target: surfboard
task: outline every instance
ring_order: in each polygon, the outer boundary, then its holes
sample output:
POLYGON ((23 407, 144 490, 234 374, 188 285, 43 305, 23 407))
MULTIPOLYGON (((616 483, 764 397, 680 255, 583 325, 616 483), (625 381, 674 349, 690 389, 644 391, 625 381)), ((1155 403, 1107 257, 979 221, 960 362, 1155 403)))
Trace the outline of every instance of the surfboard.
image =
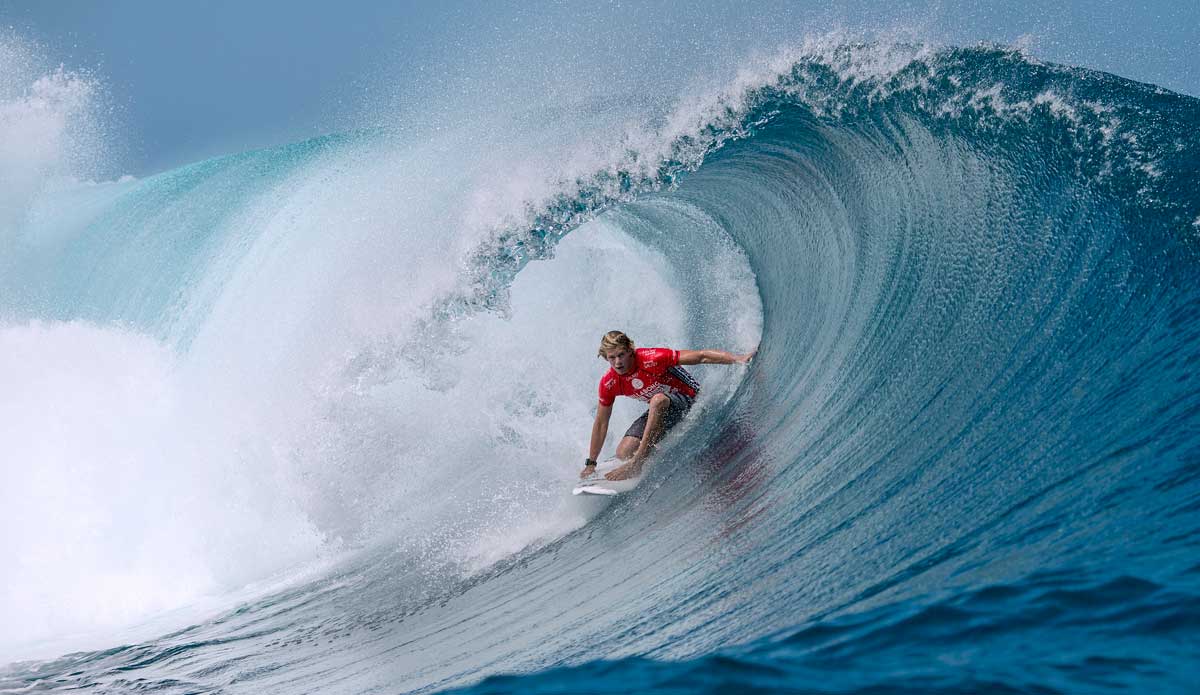
POLYGON ((613 458, 600 463, 597 467, 597 471, 589 478, 579 481, 572 489, 572 495, 583 495, 614 496, 631 490, 637 487, 645 473, 645 468, 642 476, 616 481, 611 481, 604 478, 604 474, 623 464, 620 460, 613 458))

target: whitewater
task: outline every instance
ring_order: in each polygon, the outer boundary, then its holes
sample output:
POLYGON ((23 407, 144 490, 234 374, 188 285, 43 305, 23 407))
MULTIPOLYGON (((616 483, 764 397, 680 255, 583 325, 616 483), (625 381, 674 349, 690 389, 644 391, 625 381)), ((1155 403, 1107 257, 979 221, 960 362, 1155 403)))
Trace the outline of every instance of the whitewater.
MULTIPOLYGON (((1050 63, 1008 46, 945 46, 831 36, 744 63, 731 80, 648 106, 634 99, 494 113, 486 123, 364 128, 205 160, 143 178, 88 182, 88 162, 107 156, 93 124, 96 82, 64 70, 44 72, 7 46, 0 101, 0 453, 3 457, 0 692, 329 693, 471 692, 1187 692, 1200 674, 1200 294, 1196 261, 1200 234, 1200 100, 1114 75, 1050 63), (570 498, 595 406, 598 337, 617 327, 644 345, 760 351, 749 367, 696 368, 703 392, 687 423, 669 436, 643 485, 611 503, 570 498)), ((619 401, 614 431, 640 411, 619 401)))

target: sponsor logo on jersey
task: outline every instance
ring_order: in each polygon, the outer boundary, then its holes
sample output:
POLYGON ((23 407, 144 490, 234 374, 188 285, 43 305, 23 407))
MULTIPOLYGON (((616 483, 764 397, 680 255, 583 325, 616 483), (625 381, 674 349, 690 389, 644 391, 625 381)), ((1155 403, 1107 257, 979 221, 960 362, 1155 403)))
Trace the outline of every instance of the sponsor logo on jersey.
POLYGON ((636 389, 641 390, 644 386, 644 382, 636 377, 631 379, 631 384, 635 390, 636 389))

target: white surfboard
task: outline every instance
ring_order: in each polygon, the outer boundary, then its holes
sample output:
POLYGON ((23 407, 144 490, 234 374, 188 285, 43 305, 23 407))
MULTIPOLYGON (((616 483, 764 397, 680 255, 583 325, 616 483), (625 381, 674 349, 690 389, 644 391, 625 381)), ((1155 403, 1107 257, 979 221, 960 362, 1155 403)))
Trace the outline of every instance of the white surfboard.
POLYGON ((605 479, 604 474, 620 466, 623 462, 615 458, 600 462, 595 473, 588 478, 580 481, 572 488, 572 495, 588 495, 611 496, 630 491, 637 487, 645 473, 643 468, 643 475, 623 480, 613 481, 605 479))

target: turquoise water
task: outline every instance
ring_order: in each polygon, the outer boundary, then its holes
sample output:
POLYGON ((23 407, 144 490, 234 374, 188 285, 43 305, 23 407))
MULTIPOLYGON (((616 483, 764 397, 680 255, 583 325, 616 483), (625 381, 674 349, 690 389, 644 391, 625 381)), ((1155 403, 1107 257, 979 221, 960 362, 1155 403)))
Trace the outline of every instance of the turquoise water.
MULTIPOLYGON (((232 493, 246 509, 259 510, 261 489, 287 489, 280 516, 244 510, 196 529, 168 524, 167 536, 226 534, 251 557, 262 529, 289 529, 276 569, 320 553, 326 564, 170 631, 48 660, 18 662, 0 671, 0 689, 191 692, 659 692, 1186 692, 1200 673, 1200 381, 1198 100, 1102 73, 1037 62, 1009 49, 845 45, 795 60, 702 110, 690 127, 612 152, 605 165, 564 180, 535 207, 497 218, 458 212, 488 206, 390 186, 385 197, 355 197, 362 184, 436 160, 419 178, 439 193, 486 174, 487 164, 437 160, 437 145, 415 151, 369 131, 205 162, 118 187, 73 237, 18 247, 3 282, 7 321, 55 335, 49 320, 109 326, 154 340, 173 388, 207 402, 258 401, 244 430, 202 408, 202 424, 233 442, 204 456, 269 464, 232 493), (573 456, 589 422, 591 387, 551 375, 579 370, 533 353, 586 346, 630 294, 663 322, 653 341, 761 350, 750 369, 701 375, 710 394, 683 435, 668 442, 643 486, 603 508, 562 507, 573 456), (371 216, 405 195, 420 201, 428 223, 399 231, 371 216), (577 329, 554 299, 575 291, 600 312, 577 329), (446 241, 437 221, 479 219, 489 233, 446 241), (500 483, 519 455, 534 491, 500 483), (605 283, 632 267, 646 285, 605 283), (386 146, 401 164, 370 162, 386 146), (299 367, 320 381, 287 382, 299 367)), ((190 440, 167 439, 147 459, 189 463, 190 440)))

